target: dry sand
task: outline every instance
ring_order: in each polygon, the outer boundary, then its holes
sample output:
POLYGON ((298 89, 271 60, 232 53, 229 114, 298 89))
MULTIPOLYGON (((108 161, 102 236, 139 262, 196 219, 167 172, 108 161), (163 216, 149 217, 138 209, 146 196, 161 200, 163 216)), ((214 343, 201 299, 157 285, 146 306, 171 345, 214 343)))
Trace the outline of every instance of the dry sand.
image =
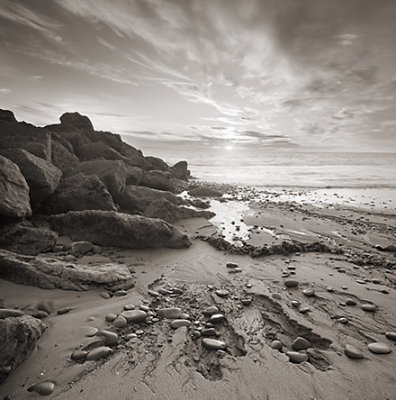
MULTIPOLYGON (((5 307, 27 308, 42 300, 52 304, 54 310, 67 306, 73 308, 68 314, 58 315, 54 312, 44 320, 48 327, 31 356, 9 376, 0 388, 0 399, 34 399, 42 396, 26 391, 31 385, 42 380, 53 380, 57 386, 48 399, 140 399, 244 399, 271 400, 302 399, 331 400, 336 399, 383 400, 396 398, 396 344, 385 337, 385 332, 396 331, 396 309, 395 274, 391 264, 396 262, 395 253, 380 251, 372 246, 395 244, 396 216, 357 208, 327 207, 286 203, 256 202, 249 209, 234 199, 225 203, 213 203, 218 207, 223 206, 225 213, 216 220, 225 236, 235 243, 245 242, 256 246, 278 244, 285 240, 307 243, 318 241, 344 250, 344 254, 318 253, 298 253, 255 258, 218 251, 200 238, 194 239, 192 247, 184 250, 167 249, 132 251, 104 250, 101 255, 84 256, 80 263, 114 261, 127 264, 136 277, 135 287, 122 297, 101 298, 102 289, 83 292, 46 290, 0 281, 0 291, 5 307), (204 349, 200 338, 192 340, 190 326, 171 330, 168 319, 116 329, 104 317, 110 313, 119 314, 125 305, 147 305, 152 311, 159 307, 179 307, 195 321, 207 321, 202 312, 209 305, 216 305, 225 316, 225 321, 215 326, 219 337, 228 346, 224 352, 204 349), (119 341, 113 346, 114 354, 103 360, 77 363, 70 360, 71 353, 82 346, 97 347, 97 337, 86 337, 90 327, 118 331, 119 341), (285 353, 290 350, 293 340, 301 336, 306 338, 311 346, 307 351, 310 361, 299 364, 291 363, 285 353), (384 342, 393 350, 390 354, 372 354, 367 347, 370 342, 384 342), (345 344, 351 344, 360 350, 364 358, 359 360, 350 359, 344 353, 345 344), (154 298, 147 290, 181 288, 180 294, 167 294, 154 298), (375 313, 361 310, 361 305, 368 303, 377 305, 375 313), (297 288, 288 289, 283 282, 294 278, 299 284, 297 288), (225 265, 230 262, 237 263, 242 272, 234 273, 225 265), (275 338, 283 344, 283 351, 272 349, 270 345, 275 338), (309 298, 302 293, 306 288, 313 288, 316 294, 309 298), (215 294, 216 289, 225 289, 229 294, 224 298, 215 294), (356 306, 344 305, 347 298, 355 299, 356 306), (127 340, 126 335, 138 331, 138 337, 127 340), (243 305, 241 299, 252 299, 250 305, 243 305), (298 308, 309 307, 309 312, 302 314, 298 308), (300 302, 300 307, 293 307, 292 300, 300 302), (340 318, 347 318, 348 324, 340 323, 340 318)), ((179 227, 193 236, 211 236, 216 230, 208 221, 197 219, 180 222, 179 227)))

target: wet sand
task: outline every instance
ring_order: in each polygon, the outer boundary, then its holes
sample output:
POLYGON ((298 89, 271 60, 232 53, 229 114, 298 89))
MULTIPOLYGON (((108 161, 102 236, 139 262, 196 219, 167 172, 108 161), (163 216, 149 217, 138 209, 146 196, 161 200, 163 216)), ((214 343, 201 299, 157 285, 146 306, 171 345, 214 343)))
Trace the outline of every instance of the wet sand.
POLYGON ((251 202, 253 195, 246 189, 239 191, 235 189, 226 200, 212 200, 212 209, 218 212, 212 223, 202 219, 180 221, 178 227, 193 238, 192 248, 180 250, 167 249, 128 251, 105 249, 99 254, 81 257, 79 263, 114 262, 126 264, 136 277, 135 286, 123 296, 103 297, 103 288, 82 292, 41 289, 0 281, 0 292, 4 307, 25 309, 45 300, 54 310, 44 321, 48 326, 32 355, 9 376, 0 388, 0 398, 21 399, 41 398, 40 394, 27 392, 28 387, 45 379, 55 382, 55 391, 46 398, 57 399, 263 399, 368 399, 393 399, 395 392, 394 368, 396 364, 396 343, 386 338, 385 332, 396 332, 395 252, 383 250, 389 245, 396 245, 396 216, 393 210, 382 211, 351 207, 346 203, 331 206, 269 199, 251 202), (71 362, 71 353, 77 349, 91 349, 104 345, 99 336, 87 337, 95 331, 89 328, 105 329, 118 333, 118 340, 111 347, 115 353, 98 361, 71 362), (119 314, 130 305, 150 310, 154 314, 148 322, 117 328, 104 318, 110 313, 119 314), (157 317, 156 312, 163 307, 179 307, 192 325, 171 329, 169 320, 157 317), (322 243, 335 252, 282 252, 284 241, 292 243, 322 243), (202 337, 192 337, 195 333, 214 327, 216 338, 225 342, 227 349, 215 351, 204 348, 202 337), (298 364, 290 362, 286 353, 292 350, 293 340, 303 336, 309 343, 309 349, 301 351, 309 360, 298 364), (260 257, 235 254, 239 247, 277 246, 278 253, 260 257), (203 238, 222 236, 236 247, 233 251, 219 251, 203 238), (225 319, 212 325, 202 311, 214 304, 225 319), (393 351, 388 354, 375 354, 367 349, 371 342, 385 343, 393 351), (352 359, 344 354, 346 344, 354 345, 364 358, 352 359), (363 311, 362 304, 375 304, 375 312, 363 311), (72 307, 68 313, 59 315, 54 311, 63 307, 72 307), (281 351, 270 347, 275 339, 282 343, 281 351), (284 284, 290 280, 298 281, 298 287, 290 288, 284 284), (226 296, 215 294, 219 289, 226 290, 226 296), (237 268, 226 267, 229 262, 237 263, 237 268))

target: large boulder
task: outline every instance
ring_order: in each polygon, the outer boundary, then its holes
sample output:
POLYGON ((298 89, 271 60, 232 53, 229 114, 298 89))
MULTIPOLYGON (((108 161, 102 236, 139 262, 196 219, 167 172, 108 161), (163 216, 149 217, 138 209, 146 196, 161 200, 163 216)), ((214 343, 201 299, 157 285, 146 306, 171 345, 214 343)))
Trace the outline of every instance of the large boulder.
POLYGON ((15 117, 13 112, 9 110, 6 110, 0 109, 0 120, 2 121, 13 122, 17 122, 16 118, 15 117))
POLYGON ((175 189, 170 172, 163 171, 157 170, 152 170, 146 172, 143 177, 140 185, 149 187, 155 189, 173 192, 175 189))
POLYGON ((0 155, 0 218, 22 218, 31 215, 31 211, 28 185, 18 166, 6 158, 0 155))
POLYGON ((93 266, 62 261, 58 259, 36 256, 19 255, 5 250, 0 250, 0 278, 19 284, 31 285, 45 289, 53 289, 58 288, 66 290, 88 290, 100 286, 110 290, 126 289, 131 288, 134 283, 133 278, 128 268, 125 264, 111 263, 103 263, 93 266))
POLYGON ((29 189, 29 193, 32 209, 37 210, 42 202, 53 193, 58 185, 62 175, 62 172, 52 164, 22 149, 11 149, 3 152, 5 156, 17 165, 28 183, 29 189))
POLYGON ((63 178, 57 189, 53 194, 43 205, 41 211, 46 214, 58 214, 65 213, 69 211, 94 210, 98 210, 111 211, 116 210, 112 197, 100 179, 95 175, 85 175, 81 173, 63 178))
POLYGON ((188 181, 188 180, 190 176, 190 172, 188 169, 188 165, 186 161, 181 161, 177 163, 172 167, 171 168, 171 172, 174 177, 181 180, 188 181))
POLYGON ((44 323, 38 319, 27 315, 0 319, 0 385, 10 373, 27 358, 28 358, 34 349, 39 338, 40 338, 46 327, 44 323))
POLYGON ((165 199, 170 202, 174 204, 180 204, 181 199, 172 193, 171 192, 154 189, 147 187, 142 186, 128 185, 120 195, 118 201, 118 203, 122 210, 133 213, 140 212, 144 212, 151 202, 158 199, 165 199))
POLYGON ((52 140, 51 151, 51 160, 54 165, 60 170, 65 173, 78 166, 80 161, 74 153, 73 149, 57 140, 52 140))
POLYGON ((99 141, 80 145, 76 150, 77 155, 81 161, 85 161, 101 159, 112 160, 121 160, 126 158, 117 151, 106 144, 99 141))
POLYGON ((197 211, 193 209, 185 207, 181 207, 175 204, 170 202, 164 198, 152 201, 149 206, 145 209, 144 215, 151 218, 160 218, 170 223, 178 221, 183 219, 196 218, 204 218, 209 219, 215 216, 215 214, 209 211, 197 211))
POLYGON ((94 160, 83 162, 71 172, 73 174, 78 173, 82 173, 86 175, 96 175, 104 184, 109 192, 113 197, 113 199, 117 199, 121 191, 125 188, 126 180, 128 173, 128 169, 124 162, 119 160, 94 160))
POLYGON ((65 112, 60 118, 61 125, 68 127, 73 127, 79 129, 91 131, 94 131, 93 126, 90 120, 87 116, 82 115, 77 112, 65 112))
POLYGON ((147 163, 147 169, 150 170, 154 170, 169 171, 170 168, 166 162, 159 158, 151 156, 146 156, 145 159, 147 163))
POLYGON ((128 170, 126 180, 126 185, 139 185, 143 177, 143 170, 139 167, 133 166, 129 166, 128 164, 127 168, 128 170))
POLYGON ((16 223, 18 224, 6 225, 0 230, 0 248, 6 249, 13 252, 25 254, 36 255, 40 253, 51 251, 56 244, 58 235, 54 232, 48 229, 39 227, 35 227, 21 223, 16 223))
POLYGON ((180 248, 187 247, 191 244, 187 236, 183 235, 173 226, 161 220, 139 216, 107 211, 93 211, 70 212, 66 214, 57 215, 50 218, 50 223, 53 229, 63 235, 69 236, 72 240, 87 240, 97 245, 108 247, 128 248, 133 249, 146 248, 165 247, 180 248))

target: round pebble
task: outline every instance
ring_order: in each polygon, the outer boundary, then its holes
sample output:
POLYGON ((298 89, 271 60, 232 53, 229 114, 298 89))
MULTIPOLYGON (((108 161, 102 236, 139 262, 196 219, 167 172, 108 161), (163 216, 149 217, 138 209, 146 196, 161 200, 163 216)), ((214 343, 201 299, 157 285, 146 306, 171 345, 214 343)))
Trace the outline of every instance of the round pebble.
POLYGON ((363 353, 354 346, 352 345, 346 344, 345 347, 344 352, 347 356, 348 357, 352 359, 362 359, 363 357, 363 353))
POLYGON ((333 292, 336 290, 332 287, 328 287, 325 289, 329 292, 333 292))
POLYGON ((292 300, 291 303, 292 306, 296 308, 300 306, 300 302, 296 300, 292 300))
POLYGON ((301 363, 309 360, 307 354, 301 353, 294 351, 289 351, 285 354, 289 357, 289 361, 293 362, 294 363, 301 363))
POLYGON ((298 281, 291 279, 287 280, 285 280, 284 283, 287 288, 294 288, 298 287, 298 281))
POLYGON ((135 305, 131 304, 126 304, 128 305, 124 305, 123 308, 124 311, 134 310, 135 309, 135 305))
POLYGON ((219 313, 219 310, 217 306, 212 305, 212 306, 207 307, 206 309, 202 311, 204 315, 208 315, 209 316, 213 314, 219 313))
POLYGON ((270 346, 271 346, 272 349, 275 349, 280 351, 281 349, 282 351, 282 344, 279 340, 275 340, 273 341, 272 341, 270 346))
POLYGON ((57 309, 57 313, 58 315, 62 315, 67 313, 71 311, 73 309, 70 307, 65 307, 63 308, 62 308, 58 310, 57 309))
POLYGON ((310 347, 310 345, 309 341, 302 337, 297 337, 293 342, 292 344, 292 348, 297 351, 304 350, 310 347))
POLYGON ((396 341, 396 332, 386 332, 385 335, 387 339, 394 341, 396 341))
POLYGON ((105 344, 108 345, 112 345, 118 342, 118 337, 117 333, 106 330, 102 330, 96 335, 104 339, 105 344))
POLYGON ((31 392, 35 392, 43 396, 47 396, 51 394, 52 394, 55 389, 55 384, 51 381, 47 381, 45 382, 41 382, 34 385, 28 388, 28 391, 31 392))
POLYGON ((225 342, 219 340, 207 338, 206 338, 202 340, 202 342, 203 346, 211 350, 222 350, 226 349, 226 345, 225 342))
POLYGON ((368 312, 375 312, 377 309, 376 305, 367 303, 368 304, 363 304, 361 305, 361 309, 368 312))
POLYGON ((92 337, 96 335, 98 331, 98 329, 94 327, 86 326, 87 327, 83 327, 83 331, 85 336, 88 337, 92 337))
POLYGON ((370 343, 368 346, 368 348, 372 353, 377 354, 387 354, 391 352, 391 351, 390 347, 386 344, 385 343, 376 342, 374 343, 370 343))
POLYGON ((345 304, 348 306, 355 306, 357 305, 357 301, 351 298, 347 298, 345 301, 345 304))
POLYGON ((126 319, 128 323, 139 323, 145 321, 146 317, 147 317, 147 313, 141 310, 131 310, 127 311, 123 311, 120 315, 126 319))
POLYGON ((176 319, 171 321, 170 325, 172 329, 176 329, 180 327, 187 327, 191 325, 191 321, 184 319, 176 319))
POLYGON ((183 311, 179 308, 161 308, 163 309, 159 309, 157 312, 158 317, 163 318, 171 319, 175 319, 179 318, 182 312, 183 311))
POLYGON ((299 309, 299 313, 304 314, 309 313, 307 312, 311 311, 309 307, 302 307, 299 309))
POLYGON ((113 322, 113 326, 117 328, 122 328, 126 326, 128 322, 127 322, 126 318, 122 316, 118 316, 113 322))
POLYGON ((110 348, 105 346, 101 346, 101 347, 96 348, 89 352, 86 358, 88 360, 100 360, 98 359, 104 358, 114 353, 114 351, 110 348))
POLYGON ((344 317, 341 317, 337 319, 338 322, 342 324, 346 324, 350 321, 348 319, 344 317))
POLYGON ((303 294, 307 297, 312 297, 316 294, 315 293, 314 289, 310 288, 303 290, 303 294))
POLYGON ((212 323, 219 323, 223 321, 224 319, 224 315, 222 314, 213 314, 212 316, 211 314, 210 321, 212 323))
POLYGON ((118 297, 122 296, 126 296, 127 295, 127 291, 125 290, 118 290, 112 294, 115 296, 119 296, 118 297))
POLYGON ((228 296, 229 292, 228 291, 223 289, 220 289, 215 291, 216 295, 220 297, 224 297, 228 296))
POLYGON ((79 361, 85 359, 88 354, 88 352, 83 350, 74 350, 71 355, 71 359, 75 361, 79 361))
POLYGON ((117 315, 113 313, 110 313, 105 316, 105 320, 108 322, 113 322, 117 317, 117 315))

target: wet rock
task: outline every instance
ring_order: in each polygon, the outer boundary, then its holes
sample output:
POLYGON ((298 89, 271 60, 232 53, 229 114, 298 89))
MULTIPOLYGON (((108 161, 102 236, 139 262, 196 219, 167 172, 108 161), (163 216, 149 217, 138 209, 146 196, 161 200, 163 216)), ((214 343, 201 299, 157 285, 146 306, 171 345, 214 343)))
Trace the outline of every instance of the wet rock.
POLYGON ((51 381, 48 381, 44 382, 38 383, 28 388, 28 392, 35 392, 43 396, 47 396, 51 394, 52 394, 55 389, 55 384, 51 381))
POLYGON ((302 337, 299 337, 295 339, 292 344, 292 348, 297 351, 304 350, 305 350, 312 346, 310 345, 309 341, 302 337))
POLYGON ((188 169, 188 165, 186 161, 180 161, 171 167, 171 172, 172 176, 178 179, 182 180, 187 181, 190 176, 190 172, 188 169))
POLYGON ((217 296, 222 297, 226 297, 230 294, 229 293, 228 291, 223 289, 218 289, 220 290, 216 290, 215 292, 217 296))
POLYGON ((301 353, 294 351, 290 351, 286 352, 286 354, 289 358, 289 362, 290 361, 293 363, 297 363, 297 364, 308 361, 308 357, 307 354, 301 353))
POLYGON ((170 326, 172 329, 176 329, 180 327, 187 327, 191 325, 191 321, 184 319, 176 319, 171 321, 170 326))
POLYGON ((298 286, 298 281, 291 279, 287 280, 285 280, 284 283, 287 288, 297 288, 298 286))
POLYGON ((272 349, 275 349, 281 351, 283 346, 282 347, 282 343, 278 340, 273 340, 270 345, 272 349))
POLYGON ((368 304, 363 304, 361 305, 361 309, 368 312, 373 312, 377 311, 377 306, 373 304, 367 303, 368 304))
POLYGON ((165 295, 171 295, 172 293, 172 291, 164 288, 160 288, 158 291, 160 294, 165 295))
POLYGON ((212 314, 210 317, 209 321, 214 324, 216 324, 222 322, 224 319, 225 318, 223 314, 212 314))
POLYGON ((132 310, 128 311, 123 311, 120 315, 126 319, 128 323, 139 323, 144 322, 147 316, 147 313, 141 310, 132 310))
POLYGON ((230 262, 226 264, 226 267, 228 268, 235 269, 233 268, 238 268, 238 264, 231 262, 230 262))
POLYGON ((344 352, 347 356, 348 357, 352 359, 362 359, 363 357, 363 353, 354 346, 349 344, 346 344, 345 347, 344 352))
MULTIPOLYGON (((124 311, 132 310, 135 309, 135 305, 131 304, 128 304, 123 306, 124 311)), ((147 310, 142 310, 145 311, 147 310)))
POLYGON ((105 316, 105 320, 108 322, 113 322, 117 317, 117 315, 113 313, 110 313, 105 316))
POLYGON ((374 343, 370 343, 368 346, 368 348, 372 353, 377 354, 387 354, 391 352, 391 351, 390 347, 386 344, 385 343, 376 342, 374 343))
POLYGON ((331 293, 335 291, 336 290, 332 287, 327 287, 326 290, 331 293))
POLYGON ((291 303, 291 304, 294 308, 298 308, 299 307, 301 303, 300 302, 296 300, 292 300, 291 303))
POLYGON ((150 311, 150 307, 149 307, 145 305, 141 305, 140 304, 139 309, 143 311, 148 312, 150 311))
POLYGON ((118 340, 118 336, 117 333, 106 330, 102 330, 98 332, 97 335, 98 336, 103 339, 106 345, 112 345, 116 344, 118 340))
POLYGON ((115 352, 109 347, 105 346, 101 346, 101 347, 96 348, 89 352, 86 358, 86 359, 90 361, 93 360, 98 360, 107 357, 115 352))
POLYGON ((25 314, 22 310, 14 309, 6 309, 0 308, 0 319, 4 319, 5 318, 22 316, 25 314))
POLYGON ((57 314, 60 315, 62 315, 70 312, 73 309, 70 307, 66 307, 62 308, 58 310, 57 309, 57 314))
POLYGON ((342 324, 348 324, 349 322, 349 320, 348 319, 344 317, 341 317, 337 319, 337 323, 338 322, 342 324))
POLYGON ((396 332, 386 332, 386 334, 385 335, 387 339, 394 341, 396 341, 396 332))
POLYGON ((161 308, 163 309, 159 309, 157 312, 158 317, 163 318, 171 319, 175 319, 179 318, 182 312, 183 311, 179 308, 161 308))
POLYGON ((118 328, 122 328, 126 326, 128 322, 127 322, 126 318, 122 316, 118 316, 118 317, 114 319, 113 324, 114 327, 118 328))
POLYGON ((215 189, 213 189, 209 187, 203 186, 202 186, 189 190, 190 191, 188 192, 191 196, 198 197, 220 197, 224 194, 219 191, 215 189))
POLYGON ((117 297, 122 297, 127 295, 129 293, 125 290, 118 290, 114 292, 113 295, 117 297))
POLYGON ((302 307, 299 309, 299 313, 304 314, 305 314, 311 311, 312 310, 308 307, 302 307))
POLYGON ((98 329, 94 327, 86 326, 88 327, 84 327, 83 331, 85 336, 87 337, 91 337, 95 336, 98 332, 98 329))
POLYGON ((85 359, 88 354, 88 352, 83 350, 74 350, 71 355, 71 359, 74 361, 80 361, 85 359))
POLYGON ((226 348, 226 343, 222 341, 214 339, 206 338, 202 340, 202 342, 203 346, 211 350, 225 350, 226 348))
POLYGON ((41 310, 37 310, 33 312, 32 311, 31 316, 32 316, 39 319, 43 319, 48 317, 50 315, 45 311, 41 310))
POLYGON ((172 174, 166 171, 155 170, 151 170, 146 172, 143 176, 142 181, 141 179, 140 185, 159 190, 174 192, 175 190, 175 186, 172 180, 172 174))
POLYGON ((314 289, 310 288, 303 290, 303 294, 307 297, 311 297, 315 296, 315 293, 314 289))

